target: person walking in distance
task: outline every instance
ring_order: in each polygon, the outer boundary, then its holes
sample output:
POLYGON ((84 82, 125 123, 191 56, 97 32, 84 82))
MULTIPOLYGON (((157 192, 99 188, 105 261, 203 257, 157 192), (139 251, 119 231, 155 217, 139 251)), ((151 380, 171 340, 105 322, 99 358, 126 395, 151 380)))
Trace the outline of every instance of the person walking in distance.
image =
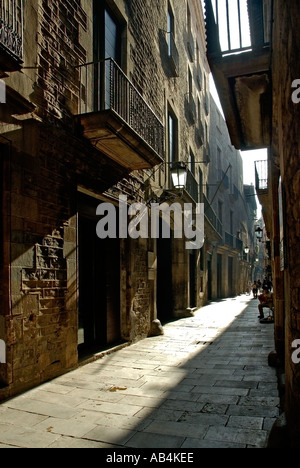
POLYGON ((255 298, 257 298, 258 290, 257 283, 255 280, 252 286, 252 290, 253 296, 255 298))

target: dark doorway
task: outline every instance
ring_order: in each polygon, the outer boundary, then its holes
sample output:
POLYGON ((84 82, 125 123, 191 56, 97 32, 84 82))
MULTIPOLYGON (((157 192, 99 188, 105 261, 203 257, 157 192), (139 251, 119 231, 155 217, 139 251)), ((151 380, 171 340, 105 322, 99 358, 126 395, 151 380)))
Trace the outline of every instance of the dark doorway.
POLYGON ((222 256, 223 255, 219 254, 217 256, 217 296, 218 298, 222 298, 223 297, 222 294, 222 256))
POLYGON ((197 263, 196 252, 192 251, 189 256, 189 272, 190 284, 189 282, 190 290, 190 307, 193 308, 197 306, 196 295, 196 267, 197 263))
POLYGON ((172 282, 172 244, 171 239, 162 239, 162 220, 160 220, 160 235, 157 241, 157 311, 158 319, 163 323, 171 319, 173 315, 173 305, 172 282))
POLYGON ((79 255, 79 323, 78 340, 80 353, 100 349, 120 341, 120 239, 110 239, 100 240, 96 234, 97 219, 96 214, 96 208, 102 202, 79 193, 78 202, 79 255))
POLYGON ((212 262, 211 258, 208 258, 207 264, 208 278, 207 283, 208 301, 212 300, 212 262))
POLYGON ((234 296, 233 285, 233 259, 232 257, 228 257, 228 293, 229 297, 230 297, 234 296))

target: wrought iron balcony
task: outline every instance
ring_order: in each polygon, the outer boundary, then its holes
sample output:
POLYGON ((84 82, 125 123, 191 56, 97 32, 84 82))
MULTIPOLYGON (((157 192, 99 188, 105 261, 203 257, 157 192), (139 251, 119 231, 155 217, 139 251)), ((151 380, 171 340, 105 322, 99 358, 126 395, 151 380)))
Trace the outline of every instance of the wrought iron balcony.
POLYGON ((270 145, 271 112, 270 57, 271 49, 270 44, 272 15, 271 0, 205 0, 207 39, 207 50, 208 58, 225 116, 232 142, 236 148, 242 150, 263 148, 270 145))
POLYGON ((199 186, 197 181, 195 177, 191 171, 189 170, 188 169, 187 176, 187 181, 186 190, 187 192, 194 202, 198 203, 199 199, 199 186))
POLYGON ((23 53, 23 0, 0 0, 0 71, 4 72, 7 71, 15 71, 21 68, 23 53))
POLYGON ((115 161, 130 172, 134 170, 151 168, 164 161, 164 126, 154 112, 115 61, 110 58, 102 61, 86 64, 79 67, 80 92, 79 101, 79 112, 77 119, 82 128, 83 136, 89 139, 95 147, 104 154, 115 161))
POLYGON ((236 250, 237 250, 247 256, 247 254, 244 254, 244 244, 242 240, 236 237, 235 239, 236 245, 236 250))
POLYGON ((225 232, 225 236, 224 241, 225 245, 226 245, 232 248, 233 250, 234 246, 234 236, 231 234, 227 232, 225 232))
POLYGON ((205 231, 208 237, 212 240, 221 241, 219 240, 223 238, 223 227, 222 223, 215 212, 208 200, 206 196, 203 194, 204 205, 205 213, 205 223, 206 221, 205 231))

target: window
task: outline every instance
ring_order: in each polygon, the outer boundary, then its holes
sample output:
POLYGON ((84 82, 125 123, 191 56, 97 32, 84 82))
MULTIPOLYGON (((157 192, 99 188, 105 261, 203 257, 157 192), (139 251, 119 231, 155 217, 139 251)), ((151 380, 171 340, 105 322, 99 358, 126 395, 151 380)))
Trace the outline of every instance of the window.
POLYGON ((178 137, 178 122, 175 116, 172 112, 169 112, 168 119, 168 141, 169 161, 170 163, 175 162, 177 159, 178 137))
POLYGON ((168 6, 167 19, 166 44, 166 50, 168 58, 167 64, 168 66, 168 70, 169 76, 178 77, 179 75, 179 55, 178 50, 176 46, 175 33, 175 19, 171 5, 168 6))
POLYGON ((121 59, 121 39, 122 27, 118 19, 109 9, 106 5, 101 2, 94 0, 94 57, 95 61, 111 58, 120 65, 121 59))
POLYGON ((112 58, 117 61, 118 57, 118 27, 116 23, 107 10, 105 10, 105 57, 103 58, 112 58))
POLYGON ((122 24, 117 16, 112 13, 105 3, 94 0, 94 59, 95 63, 94 68, 94 110, 107 109, 111 108, 113 96, 111 82, 112 75, 111 70, 112 60, 121 66, 121 61, 122 43, 121 39, 122 35, 122 24))
POLYGON ((202 203, 203 201, 203 174, 201 169, 199 167, 198 177, 199 193, 199 202, 202 203))
POLYGON ((223 222, 223 203, 220 201, 218 201, 218 217, 221 222, 222 224, 223 222))
POLYGON ((191 32, 191 14, 190 9, 188 4, 187 6, 187 27, 188 37, 190 36, 191 32))
POLYGON ((234 213, 231 209, 230 214, 230 234, 233 235, 234 229, 234 213))
POLYGON ((196 63, 197 77, 197 81, 200 92, 202 89, 202 83, 203 79, 201 67, 200 54, 200 49, 198 43, 196 45, 196 63))
POLYGON ((192 123, 196 123, 197 115, 197 109, 193 94, 193 77, 190 68, 188 70, 188 103, 187 101, 188 107, 188 114, 189 118, 192 123))
POLYGON ((189 160, 189 169, 191 173, 195 176, 195 157, 192 151, 190 151, 189 160))
POLYGON ((193 80, 191 71, 189 68, 188 73, 188 91, 190 98, 193 94, 193 80))
POLYGON ((222 180, 222 151, 218 146, 217 149, 217 167, 218 179, 219 181, 222 180))
POLYGON ((195 49, 194 41, 192 33, 192 21, 191 12, 188 4, 187 6, 187 43, 188 51, 190 56, 190 60, 193 62, 194 61, 195 49))
POLYGON ((167 23, 168 23, 167 27, 168 47, 168 55, 170 58, 173 54, 172 46, 174 38, 175 38, 175 27, 174 16, 170 6, 169 5, 168 12, 167 23))

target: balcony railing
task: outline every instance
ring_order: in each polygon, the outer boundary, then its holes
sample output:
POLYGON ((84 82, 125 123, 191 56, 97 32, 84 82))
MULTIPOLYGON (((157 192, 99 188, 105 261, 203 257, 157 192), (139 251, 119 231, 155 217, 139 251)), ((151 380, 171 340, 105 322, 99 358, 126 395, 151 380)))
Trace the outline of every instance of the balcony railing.
POLYGON ((164 157, 164 126, 151 108, 122 70, 113 59, 107 59, 102 61, 86 64, 79 67, 80 92, 79 101, 79 115, 97 113, 110 110, 113 111, 162 158, 164 157))
POLYGON ((268 162, 267 160, 263 160, 261 161, 256 161, 255 164, 256 185, 256 190, 259 192, 268 190, 268 162))
POLYGON ((223 227, 222 223, 211 206, 208 200, 204 194, 203 193, 203 197, 205 209, 205 216, 210 223, 221 238, 223 237, 223 227))
POLYGON ((234 248, 234 236, 231 234, 227 232, 225 232, 225 238, 224 240, 225 244, 233 248, 234 248))
MULTIPOLYGON (((23 0, 0 0, 0 54, 2 50, 11 57, 19 62, 22 60, 23 52, 23 0)), ((7 68, 10 70, 11 66, 7 68)))
POLYGON ((196 179, 191 171, 188 170, 187 175, 187 179, 186 190, 192 199, 197 203, 199 198, 199 186, 196 179))
POLYGON ((244 252, 244 245, 242 240, 236 237, 235 242, 236 240, 236 249, 241 252, 244 252))

